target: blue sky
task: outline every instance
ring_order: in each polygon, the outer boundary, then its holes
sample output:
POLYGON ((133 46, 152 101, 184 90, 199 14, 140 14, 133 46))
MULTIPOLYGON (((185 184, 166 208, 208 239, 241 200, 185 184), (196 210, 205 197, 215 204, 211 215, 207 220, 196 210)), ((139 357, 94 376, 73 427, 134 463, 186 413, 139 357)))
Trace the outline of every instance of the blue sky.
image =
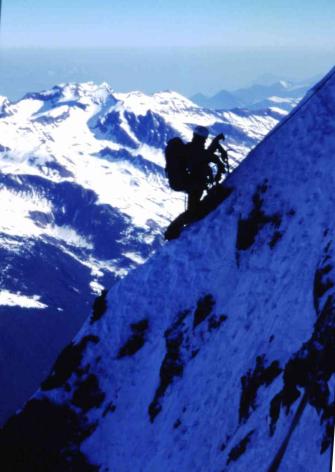
POLYGON ((335 48, 335 0, 154 0, 100 0, 96 1, 80 0, 3 0, 3 25, 2 40, 4 46, 87 47, 135 47, 162 46, 218 46, 228 48, 261 47, 265 45, 275 47, 294 47, 335 48))
POLYGON ((38 89, 66 81, 106 80, 117 90, 140 89, 147 92, 171 88, 188 95, 201 91, 210 94, 224 88, 232 89, 249 84, 264 73, 270 73, 283 78, 307 78, 324 73, 335 64, 335 0, 123 0, 56 0, 3 0, 2 31, 1 35, 2 73, 0 77, 0 95, 20 85, 20 94, 25 86, 38 89), (39 48, 51 48, 60 50, 56 53, 39 53, 39 48), (70 52, 74 48, 82 48, 80 53, 70 52), (24 57, 17 51, 25 47, 24 57), (9 48, 17 48, 11 54, 9 48), (96 54, 97 49, 105 49, 96 54))

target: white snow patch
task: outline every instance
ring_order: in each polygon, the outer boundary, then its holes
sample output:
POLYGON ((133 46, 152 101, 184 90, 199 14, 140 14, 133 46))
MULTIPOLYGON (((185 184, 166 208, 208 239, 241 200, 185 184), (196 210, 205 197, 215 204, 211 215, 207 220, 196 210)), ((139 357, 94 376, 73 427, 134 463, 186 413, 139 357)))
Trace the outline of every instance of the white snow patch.
POLYGON ((95 280, 94 280, 90 282, 90 287, 93 293, 100 295, 102 291, 104 288, 104 286, 99 283, 95 280))
POLYGON ((138 264, 142 264, 146 261, 145 260, 140 254, 132 252, 124 252, 123 255, 129 259, 137 263, 138 264))
POLYGON ((51 204, 47 200, 42 198, 37 193, 27 193, 23 192, 15 193, 3 187, 0 191, 0 212, 1 230, 5 233, 10 235, 31 236, 36 236, 40 234, 41 230, 34 222, 31 216, 30 212, 34 211, 44 213, 50 213, 52 208, 51 204))
POLYGON ((62 226, 52 225, 48 225, 46 228, 46 234, 57 239, 61 240, 70 245, 78 247, 85 249, 92 250, 94 246, 88 241, 83 237, 78 234, 74 229, 66 225, 62 226))
POLYGON ((29 308, 44 309, 49 306, 40 302, 40 296, 36 295, 29 297, 21 294, 20 292, 14 293, 7 290, 0 290, 0 306, 9 306, 13 307, 15 306, 19 306, 23 308, 29 308))

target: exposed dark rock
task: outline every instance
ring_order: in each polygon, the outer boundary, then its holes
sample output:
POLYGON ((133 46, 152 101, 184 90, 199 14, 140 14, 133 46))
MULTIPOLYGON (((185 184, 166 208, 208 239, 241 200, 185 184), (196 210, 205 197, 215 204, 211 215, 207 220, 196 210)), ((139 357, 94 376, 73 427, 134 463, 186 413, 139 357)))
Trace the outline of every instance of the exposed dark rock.
POLYGON ((282 235, 278 230, 281 223, 281 216, 278 214, 270 215, 266 215, 262 209, 263 201, 262 195, 268 190, 268 186, 266 181, 262 185, 258 186, 252 200, 254 206, 248 217, 245 219, 239 219, 236 246, 237 250, 248 250, 255 242, 257 234, 258 234, 266 224, 271 224, 276 230, 270 242, 270 247, 274 247, 282 235))
POLYGON ((204 321, 211 313, 215 305, 215 301, 212 295, 211 294, 207 294, 202 298, 198 300, 197 307, 194 314, 193 327, 194 328, 204 321))
POLYGON ((149 414, 151 422, 153 422, 156 416, 161 410, 160 400, 164 395, 168 387, 176 376, 182 376, 184 368, 184 366, 179 357, 180 352, 179 352, 183 339, 182 333, 178 335, 166 337, 167 353, 162 364, 160 371, 160 383, 153 400, 149 407, 149 414))
POLYGON ((76 389, 73 394, 72 403, 76 406, 80 408, 85 412, 93 408, 97 408, 101 405, 105 398, 105 393, 101 391, 97 377, 93 374, 89 374, 85 380, 81 381, 76 389))
POLYGON ((228 318, 224 315, 216 315, 213 311, 215 304, 214 296, 208 294, 198 300, 196 308, 192 316, 191 310, 184 310, 177 316, 176 320, 165 332, 166 353, 161 365, 160 372, 160 380, 153 399, 148 408, 149 417, 152 423, 162 409, 162 400, 168 388, 173 382, 176 377, 182 377, 186 365, 196 357, 200 351, 202 346, 210 337, 212 331, 219 328, 222 323, 228 318), (207 319, 208 323, 203 323, 207 319))
POLYGON ((296 215, 296 210, 294 209, 290 209, 287 213, 288 216, 292 217, 296 215))
POLYGON ((325 452, 332 442, 333 436, 335 414, 334 399, 329 390, 328 381, 335 372, 335 366, 334 362, 335 354, 335 304, 333 296, 329 295, 325 304, 315 324, 311 338, 301 346, 301 347, 291 358, 286 364, 283 377, 284 385, 282 389, 272 400, 270 408, 270 415, 271 419, 270 430, 270 434, 274 434, 276 424, 280 415, 281 410, 284 406, 287 413, 295 401, 300 397, 302 392, 306 394, 307 402, 317 411, 324 426, 324 435, 321 447, 321 453, 325 452))
POLYGON ((279 231, 275 231, 275 232, 269 244, 270 248, 273 249, 278 242, 279 242, 283 235, 283 233, 279 231))
POLYGON ((269 386, 273 381, 282 371, 279 365, 278 361, 273 361, 267 368, 265 365, 265 355, 256 357, 256 366, 253 371, 249 370, 241 379, 242 390, 241 394, 239 412, 239 417, 240 421, 245 421, 249 416, 251 410, 255 409, 256 405, 255 405, 257 393, 259 388, 264 385, 269 386))
POLYGON ((42 383, 41 388, 43 390, 51 390, 65 385, 68 379, 76 372, 79 376, 82 372, 80 366, 82 359, 84 353, 88 344, 91 343, 97 344, 99 340, 98 336, 89 335, 86 336, 77 344, 72 343, 64 349, 56 361, 49 377, 42 383))
POLYGON ((103 417, 107 416, 108 413, 114 413, 116 410, 116 405, 111 402, 110 402, 105 409, 103 413, 103 417))
POLYGON ((175 429, 179 428, 182 423, 180 419, 177 419, 174 424, 173 427, 175 429))
POLYGON ((160 383, 155 393, 154 398, 148 408, 149 417, 152 423, 162 408, 161 404, 161 400, 170 384, 172 383, 174 378, 183 376, 184 366, 181 356, 181 348, 184 338, 184 334, 180 328, 185 318, 190 312, 186 310, 178 316, 177 321, 173 324, 171 328, 164 333, 166 345, 166 354, 163 360, 160 370, 160 383))
POLYGON ((131 356, 138 352, 145 344, 147 329, 148 331, 149 324, 147 319, 144 319, 136 323, 131 324, 132 335, 130 337, 127 341, 120 349, 117 357, 122 358, 127 356, 131 356))
POLYGON ((282 401, 282 395, 283 394, 279 393, 272 399, 270 406, 270 420, 271 418, 270 427, 270 436, 274 435, 275 430, 275 426, 279 418, 282 401))
POLYGON ((266 193, 269 188, 269 184, 268 179, 265 179, 263 183, 258 186, 258 189, 259 193, 263 194, 266 193))
POLYGON ((237 445, 232 448, 230 452, 228 457, 227 464, 228 464, 233 461, 237 461, 241 456, 243 454, 244 454, 250 441, 253 434, 254 434, 254 430, 251 430, 237 445))
POLYGON ((295 411, 293 416, 289 423, 289 426, 285 434, 277 451, 274 456, 270 465, 267 469, 267 472, 278 472, 291 438, 300 420, 306 406, 307 402, 307 396, 305 393, 300 400, 299 404, 295 411))
POLYGON ((70 407, 57 405, 46 399, 33 399, 27 403, 23 411, 9 420, 0 432, 0 445, 1 467, 8 472, 98 472, 99 467, 90 463, 88 459, 80 450, 80 443, 94 432, 95 426, 88 424, 84 418, 80 417, 70 407))
POLYGON ((222 453, 225 450, 231 438, 231 435, 227 435, 224 440, 219 446, 219 449, 222 453))
POLYGON ((199 348, 197 349, 196 349, 191 352, 191 357, 192 359, 196 357, 200 350, 199 348))
POLYGON ((223 322, 227 320, 228 317, 226 315, 222 315, 218 317, 214 316, 211 316, 208 321, 208 327, 209 331, 212 331, 217 329, 221 326, 223 322))
POLYGON ((326 264, 325 266, 317 270, 315 274, 314 281, 314 288, 313 292, 314 300, 314 304, 316 312, 318 313, 319 309, 320 298, 330 289, 334 287, 334 283, 332 279, 328 275, 334 267, 330 264, 326 264))
POLYGON ((100 320, 104 313, 106 312, 107 308, 107 302, 106 298, 108 291, 105 289, 103 289, 100 296, 98 296, 95 300, 93 304, 93 311, 90 322, 92 324, 97 321, 100 320))
POLYGON ((334 436, 335 418, 335 399, 333 402, 328 404, 328 406, 324 409, 321 420, 325 423, 325 429, 320 452, 322 455, 333 443, 334 436))

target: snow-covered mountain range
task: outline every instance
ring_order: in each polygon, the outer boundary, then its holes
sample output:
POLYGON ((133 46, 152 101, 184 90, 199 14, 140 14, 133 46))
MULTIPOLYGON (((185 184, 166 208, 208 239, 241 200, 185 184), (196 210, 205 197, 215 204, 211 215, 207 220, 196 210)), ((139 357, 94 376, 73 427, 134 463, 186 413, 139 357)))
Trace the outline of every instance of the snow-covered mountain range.
POLYGON ((0 434, 1 456, 10 471, 61 471, 211 472, 222 471, 246 472, 328 471, 334 422, 335 290, 334 206, 335 166, 335 68, 308 95, 293 112, 262 141, 224 183, 230 195, 215 211, 186 230, 177 241, 169 242, 143 265, 133 271, 96 302, 94 311, 75 339, 63 352, 40 389, 20 413, 9 421, 0 434))
POLYGON ((302 83, 281 80, 267 85, 255 84, 249 87, 243 88, 233 91, 222 90, 213 96, 209 97, 199 93, 191 97, 191 100, 200 106, 216 110, 224 110, 236 108, 246 108, 250 110, 258 110, 268 108, 274 106, 279 106, 283 109, 290 111, 295 107, 314 82, 309 81, 302 83))
POLYGON ((12 103, 2 96, 0 103, 0 251, 2 263, 0 294, 1 331, 0 356, 0 383, 7 386, 0 394, 0 422, 22 404, 38 386, 60 351, 73 337, 88 314, 95 296, 146 259, 162 242, 162 233, 169 221, 184 209, 184 196, 169 190, 164 173, 163 149, 168 139, 177 135, 189 141, 194 127, 199 124, 209 126, 212 134, 226 133, 232 167, 236 166, 248 152, 286 113, 279 108, 254 112, 247 111, 216 113, 201 108, 175 92, 164 92, 148 96, 140 92, 125 94, 114 93, 107 84, 98 85, 87 83, 57 86, 48 91, 28 94, 20 101, 12 103))

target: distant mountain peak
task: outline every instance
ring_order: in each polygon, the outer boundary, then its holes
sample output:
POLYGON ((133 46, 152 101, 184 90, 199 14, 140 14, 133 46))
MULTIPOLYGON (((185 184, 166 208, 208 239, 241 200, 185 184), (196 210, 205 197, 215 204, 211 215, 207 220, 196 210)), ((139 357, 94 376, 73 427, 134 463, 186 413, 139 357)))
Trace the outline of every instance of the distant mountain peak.
POLYGON ((302 98, 312 84, 313 83, 301 85, 285 80, 280 80, 272 81, 266 81, 266 84, 260 83, 254 83, 249 87, 242 88, 234 91, 230 91, 222 90, 213 96, 211 97, 207 97, 200 93, 191 97, 192 100, 202 106, 218 110, 223 109, 225 110, 239 107, 257 109, 257 105, 260 109, 265 106, 265 102, 273 96, 276 96, 280 98, 292 99, 292 104, 291 109, 295 106, 296 100, 302 98))

